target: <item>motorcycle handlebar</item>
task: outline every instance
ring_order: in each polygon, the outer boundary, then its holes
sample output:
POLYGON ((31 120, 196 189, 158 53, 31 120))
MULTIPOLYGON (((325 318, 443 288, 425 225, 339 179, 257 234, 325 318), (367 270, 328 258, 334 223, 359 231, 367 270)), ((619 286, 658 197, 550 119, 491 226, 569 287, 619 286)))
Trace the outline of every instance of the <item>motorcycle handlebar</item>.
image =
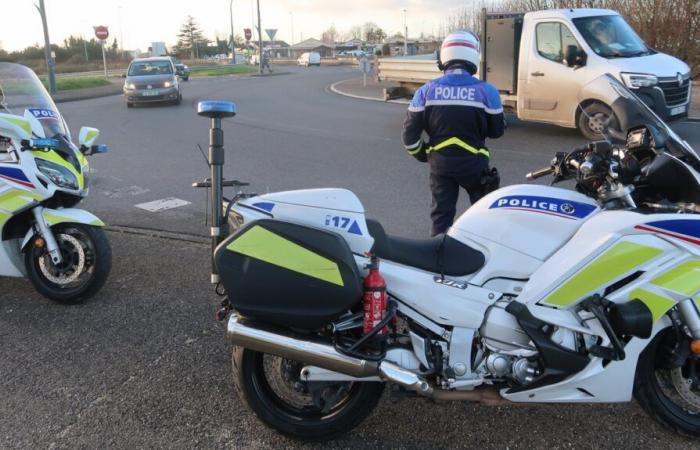
POLYGON ((554 167, 550 166, 550 167, 543 168, 529 173, 526 175, 526 179, 533 180, 549 175, 554 172, 554 167))

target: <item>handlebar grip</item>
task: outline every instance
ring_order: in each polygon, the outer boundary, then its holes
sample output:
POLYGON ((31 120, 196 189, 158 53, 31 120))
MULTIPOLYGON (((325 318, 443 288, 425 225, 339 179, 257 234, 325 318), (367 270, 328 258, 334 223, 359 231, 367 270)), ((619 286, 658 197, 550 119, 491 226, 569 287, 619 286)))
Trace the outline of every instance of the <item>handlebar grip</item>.
POLYGON ((554 168, 551 166, 549 167, 544 168, 528 173, 526 176, 527 179, 533 180, 549 175, 554 172, 554 168))

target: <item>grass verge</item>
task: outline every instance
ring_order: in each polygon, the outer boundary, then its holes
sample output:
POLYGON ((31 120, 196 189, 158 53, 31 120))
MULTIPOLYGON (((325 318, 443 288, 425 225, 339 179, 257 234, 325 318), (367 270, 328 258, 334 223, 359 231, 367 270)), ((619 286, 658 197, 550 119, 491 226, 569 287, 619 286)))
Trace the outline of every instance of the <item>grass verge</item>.
MULTIPOLYGON (((76 77, 72 78, 58 78, 56 81, 58 91, 63 91, 79 89, 92 88, 110 85, 110 81, 101 77, 76 77)), ((48 88, 48 80, 42 79, 44 86, 48 88)))
POLYGON ((197 70, 193 67, 190 75, 192 77, 202 77, 217 76, 235 74, 243 74, 252 73, 257 71, 257 67, 243 65, 237 66, 226 66, 211 68, 197 70))

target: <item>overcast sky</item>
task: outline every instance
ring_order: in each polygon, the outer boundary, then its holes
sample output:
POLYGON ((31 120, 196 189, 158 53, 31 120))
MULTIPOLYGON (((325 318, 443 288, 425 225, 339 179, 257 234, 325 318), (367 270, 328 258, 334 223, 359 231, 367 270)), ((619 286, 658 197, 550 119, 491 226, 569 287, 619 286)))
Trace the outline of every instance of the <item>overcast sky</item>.
MULTIPOLYGON (((229 0, 45 0, 51 41, 60 45, 70 34, 88 38, 93 36, 93 25, 107 25, 110 30, 110 39, 123 37, 124 48, 145 50, 152 41, 164 41, 168 45, 175 44, 177 32, 188 14, 196 18, 208 38, 227 35, 229 31, 229 0)), ((410 37, 418 37, 423 31, 426 35, 438 31, 445 18, 462 6, 471 4, 473 0, 261 0, 262 29, 278 28, 278 39, 297 42, 302 38, 317 37, 332 24, 341 32, 368 21, 375 22, 390 35, 403 29, 403 9, 407 9, 407 21, 410 37), (293 22, 294 39, 290 36, 293 22)), ((34 6, 39 0, 2 0, 4 5, 0 30, 0 45, 6 50, 17 50, 43 41, 40 17, 34 6)), ((255 0, 234 0, 234 28, 236 34, 243 35, 243 28, 252 28, 255 0)))

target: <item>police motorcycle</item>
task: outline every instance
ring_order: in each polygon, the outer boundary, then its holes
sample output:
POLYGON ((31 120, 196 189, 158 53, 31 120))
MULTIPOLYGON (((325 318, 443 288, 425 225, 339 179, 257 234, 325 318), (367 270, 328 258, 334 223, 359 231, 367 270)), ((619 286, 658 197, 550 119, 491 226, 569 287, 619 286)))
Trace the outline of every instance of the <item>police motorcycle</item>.
POLYGON ((314 189, 256 195, 239 193, 229 200, 222 197, 222 185, 240 187, 244 183, 222 180, 223 148, 222 118, 235 115, 235 105, 227 102, 200 102, 199 113, 212 119, 210 151, 211 177, 198 185, 212 188, 212 281, 223 298, 220 320, 231 310, 226 332, 234 346, 232 358, 235 387, 240 397, 265 425, 302 440, 326 440, 350 431, 372 412, 387 384, 396 392, 437 400, 458 400, 493 405, 516 403, 604 403, 637 400, 653 419, 680 433, 700 437, 700 215, 700 160, 695 152, 627 88, 607 74, 591 82, 580 100, 602 100, 616 113, 605 139, 556 155, 549 167, 527 174, 530 179, 553 175, 552 184, 573 179, 577 191, 535 184, 511 185, 490 193, 466 211, 445 235, 423 241, 387 235, 379 222, 366 218, 361 201, 344 189, 314 189))
POLYGON ((111 268, 111 247, 103 229, 104 223, 93 214, 75 207, 88 193, 88 165, 87 156, 108 151, 106 145, 95 145, 99 132, 96 128, 82 127, 79 133, 79 148, 73 143, 67 125, 51 98, 34 72, 25 66, 11 63, 0 63, 0 277, 27 277, 37 291, 49 299, 61 303, 75 303, 95 295, 105 283, 111 268))

